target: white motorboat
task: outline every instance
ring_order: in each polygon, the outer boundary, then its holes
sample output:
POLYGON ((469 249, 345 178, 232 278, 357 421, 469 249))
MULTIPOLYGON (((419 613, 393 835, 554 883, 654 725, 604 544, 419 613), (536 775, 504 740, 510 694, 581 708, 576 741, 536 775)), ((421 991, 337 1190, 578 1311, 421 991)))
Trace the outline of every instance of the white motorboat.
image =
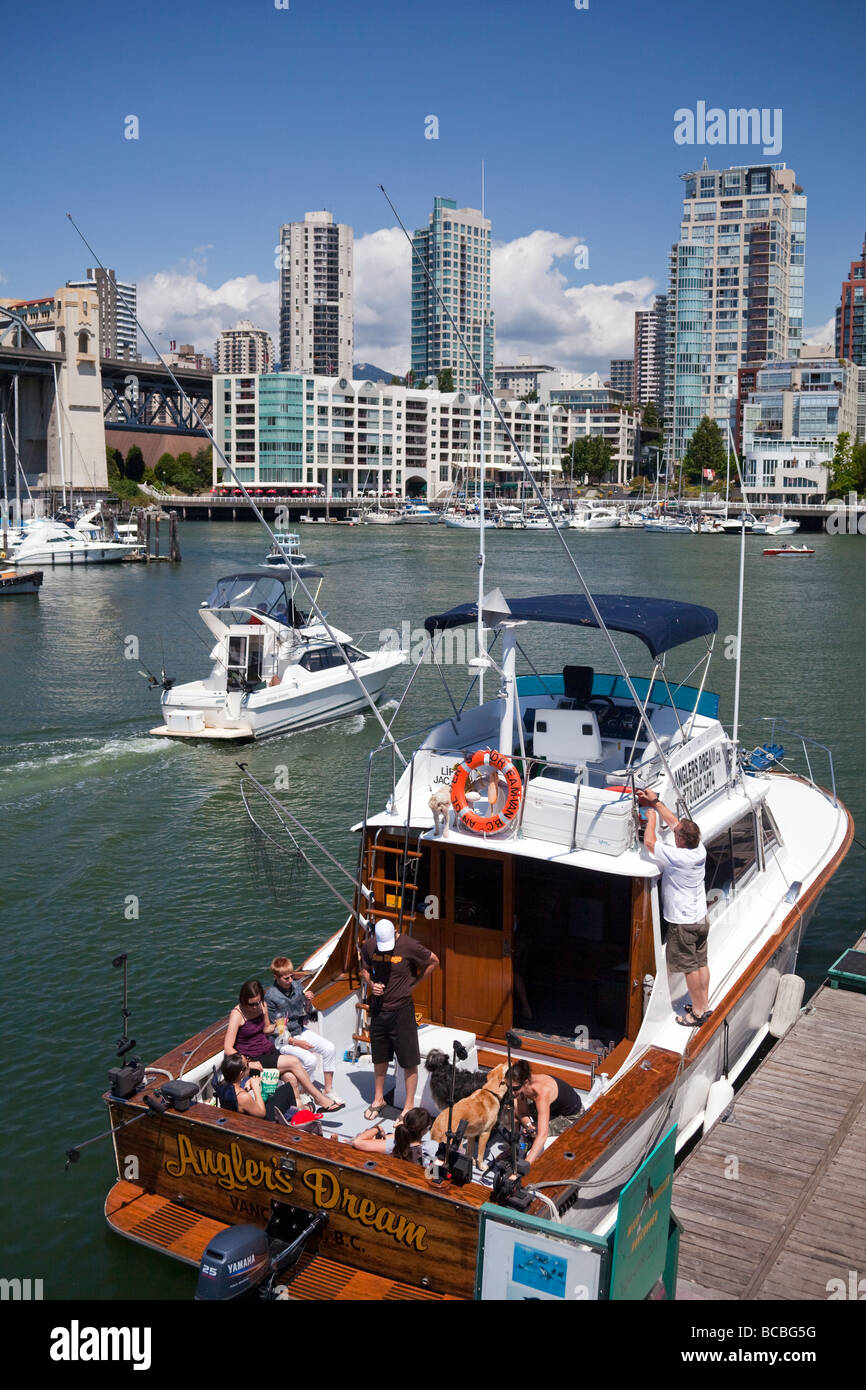
POLYGON ((764 515, 760 521, 764 528, 764 534, 773 535, 792 535, 799 531, 801 525, 798 521, 784 517, 781 513, 764 515))
POLYGON ((270 567, 284 567, 286 563, 286 555, 292 564, 305 564, 307 557, 301 550, 300 534, 290 532, 274 532, 275 541, 264 560, 264 564, 270 567))
POLYGON ((614 529, 620 527, 620 517, 614 508, 602 506, 592 506, 585 505, 578 507, 568 523, 571 529, 590 532, 614 529))
POLYGON ((408 501, 399 519, 400 524, 439 524, 442 520, 440 513, 433 510, 426 503, 408 501))
POLYGON ((164 724, 149 731, 153 735, 210 740, 250 740, 310 727, 369 708, 369 700, 379 701, 392 670, 405 661, 405 653, 386 648, 371 654, 354 646, 349 635, 310 617, 300 607, 304 597, 298 580, 313 584, 316 605, 322 577, 320 570, 272 567, 224 576, 200 609, 200 617, 215 639, 210 674, 201 680, 182 684, 163 682, 162 709, 164 724))
MULTIPOLYGON (((455 529, 481 531, 481 515, 469 513, 446 513, 444 515, 444 522, 447 527, 455 529)), ((498 519, 486 516, 484 522, 484 530, 498 529, 501 525, 498 519)))
POLYGON ((645 523, 644 530, 651 533, 678 534, 692 534, 696 528, 695 524, 683 516, 677 515, 669 516, 662 516, 649 520, 645 523))
POLYGON ((74 566, 121 561, 137 547, 133 543, 111 542, 93 538, 61 522, 41 522, 29 525, 8 559, 9 563, 16 565, 38 564, 55 566, 60 565, 74 566))

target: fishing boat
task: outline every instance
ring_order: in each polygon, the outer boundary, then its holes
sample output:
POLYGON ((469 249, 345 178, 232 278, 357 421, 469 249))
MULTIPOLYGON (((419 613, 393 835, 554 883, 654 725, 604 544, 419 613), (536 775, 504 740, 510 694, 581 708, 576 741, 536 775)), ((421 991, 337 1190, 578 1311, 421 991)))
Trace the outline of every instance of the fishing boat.
POLYGON ((24 594, 37 594, 43 582, 43 575, 41 571, 30 571, 20 572, 16 570, 0 571, 0 597, 24 594))
POLYGON ((300 533, 286 532, 275 532, 273 545, 266 556, 264 562, 265 566, 281 568, 285 567, 287 557, 291 564, 303 565, 307 559, 301 548, 300 533))
POLYGON ((763 554, 766 556, 792 556, 813 555, 815 551, 805 545, 798 547, 790 545, 786 545, 781 547, 764 549, 763 554))
POLYGON ((198 613, 215 640, 211 671, 203 680, 180 684, 163 680, 162 709, 164 724, 149 731, 152 735, 205 740, 251 740, 310 727, 358 712, 381 698, 391 671, 405 660, 404 652, 384 649, 371 654, 353 645, 350 636, 301 608, 309 582, 313 584, 312 603, 318 604, 322 572, 308 567, 269 567, 222 577, 198 613))
MULTIPOLYGON (((476 658, 497 673, 497 697, 453 712, 415 745, 382 750, 389 777, 377 805, 370 791, 382 770, 374 753, 358 823, 359 865, 351 912, 342 928, 305 963, 321 1029, 343 1056, 333 1082, 347 1108, 321 1120, 323 1135, 213 1108, 213 1077, 221 1062, 222 1019, 209 1023, 145 1069, 133 1094, 106 1096, 113 1132, 126 1123, 105 1215, 113 1231, 201 1268, 250 1253, 251 1227, 309 1232, 300 1264, 285 1276, 290 1298, 473 1298, 483 1210, 516 1205, 595 1241, 610 1238, 621 1190, 672 1125, 678 1152, 718 1111, 718 1101, 753 1058, 787 999, 803 934, 852 841, 854 823, 834 790, 814 783, 815 748, 799 774, 777 744, 751 750, 728 736, 706 682, 719 620, 708 607, 645 596, 559 594, 507 599, 495 593, 427 618, 431 643, 481 620, 500 639, 496 658, 476 658), (465 1067, 495 1068, 512 1055, 575 1088, 583 1110, 521 1176, 501 1154, 455 1181, 439 1182, 422 1168, 350 1147, 373 1091, 359 953, 366 924, 384 916, 436 953, 441 966, 414 991, 421 1050, 465 1048, 465 1067), (685 978, 666 962, 657 865, 645 848, 636 792, 648 788, 699 824, 706 849, 711 1015, 699 1029, 677 1026, 686 1001, 685 978), (567 627, 578 661, 587 627, 636 636, 649 654, 650 673, 642 678, 571 663, 554 672, 516 671, 534 629, 549 623, 567 627), (691 643, 701 646, 699 684, 687 687, 670 678, 668 656, 691 643), (181 1111, 149 1109, 167 1075, 193 1083, 181 1111), (451 799, 450 824, 433 818, 429 798, 439 788, 451 799)), ((406 1090, 398 1066, 390 1079, 398 1109, 406 1090)))

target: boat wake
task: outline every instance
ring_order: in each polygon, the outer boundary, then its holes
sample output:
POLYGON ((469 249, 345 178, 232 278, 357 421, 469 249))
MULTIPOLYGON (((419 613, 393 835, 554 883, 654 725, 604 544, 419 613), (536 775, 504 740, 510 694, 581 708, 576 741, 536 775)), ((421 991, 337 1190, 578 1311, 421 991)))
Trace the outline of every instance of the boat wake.
POLYGON ((178 752, 173 745, 145 737, 128 737, 118 736, 107 740, 87 737, 50 741, 35 741, 18 745, 15 753, 26 755, 2 768, 2 804, 7 806, 45 794, 62 790, 83 782, 109 777, 121 777, 141 770, 142 765, 152 762, 154 755, 173 756, 178 752))

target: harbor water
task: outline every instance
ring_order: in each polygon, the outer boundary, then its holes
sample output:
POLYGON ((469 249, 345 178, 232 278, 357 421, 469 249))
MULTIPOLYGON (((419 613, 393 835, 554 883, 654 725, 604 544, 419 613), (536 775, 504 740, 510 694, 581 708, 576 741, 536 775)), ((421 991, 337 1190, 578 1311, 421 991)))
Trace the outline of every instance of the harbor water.
MULTIPOLYGON (((0 648, 3 658, 0 800, 3 814, 2 917, 7 1057, 11 1063, 4 1118, 4 1276, 43 1280, 45 1299, 187 1299, 194 1293, 194 1272, 108 1234, 102 1204, 115 1175, 110 1139, 94 1143, 64 1172, 65 1152, 108 1126, 101 1096, 121 1031, 122 975, 110 962, 121 950, 129 953, 130 1033, 143 1060, 152 1059, 228 1011, 247 977, 268 979, 267 964, 279 952, 300 960, 341 925, 345 912, 314 876, 299 887, 288 872, 277 903, 251 854, 236 762, 242 759, 351 870, 358 854, 351 826, 362 817, 369 755, 382 736, 373 715, 357 715, 326 727, 239 748, 149 737, 160 721, 158 695, 139 674, 143 669, 184 681, 205 674, 211 640, 196 611, 218 577, 258 566, 269 544, 255 523, 188 523, 181 527, 182 564, 98 566, 86 571, 46 570, 41 596, 0 602, 0 648)), ((774 715, 833 751, 836 785, 866 840, 866 750, 859 722, 866 676, 861 537, 810 536, 816 555, 800 559, 764 558, 765 537, 747 537, 740 733, 758 744, 770 737, 761 717, 774 715)), ((332 621, 369 649, 388 628, 417 637, 427 615, 476 597, 478 537, 442 527, 348 527, 302 525, 302 548, 325 575, 322 603, 332 621)), ((563 534, 594 590, 675 598, 707 605, 719 612, 719 634, 708 686, 720 694, 722 720, 730 727, 733 709, 739 542, 737 538, 612 532, 563 534)), ((486 536, 488 584, 510 597, 577 588, 554 533, 498 532, 486 536)), ((800 968, 813 990, 834 958, 864 930, 864 851, 856 844, 825 894, 801 954, 800 968)), ((455 643, 452 665, 421 668, 395 727, 404 736, 449 713, 446 681, 459 705, 468 687, 467 652, 455 643)), ((522 631, 521 643, 539 671, 558 671, 568 661, 613 670, 612 656, 601 633, 548 626, 522 631)), ((636 639, 620 637, 617 642, 632 673, 650 674, 649 654, 636 639)), ((696 643, 672 653, 670 671, 686 681, 703 648, 696 643)), ((408 665, 391 681, 382 713, 390 719, 410 670, 408 665)), ((825 786, 831 783, 827 757, 814 748, 813 773, 825 786)), ((379 786, 390 772, 389 756, 377 759, 379 786)))

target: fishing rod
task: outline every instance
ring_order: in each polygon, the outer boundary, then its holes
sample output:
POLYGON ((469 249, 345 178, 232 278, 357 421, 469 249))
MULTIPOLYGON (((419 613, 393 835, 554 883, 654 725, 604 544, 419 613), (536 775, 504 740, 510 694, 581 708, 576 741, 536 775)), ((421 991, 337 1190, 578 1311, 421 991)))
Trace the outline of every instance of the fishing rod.
MULTIPOLYGON (((522 450, 518 444, 492 392, 486 382, 460 328, 408 232, 383 184, 378 184, 379 188, 391 209, 444 313, 455 332, 479 381, 481 390, 491 403, 492 409, 513 449, 546 517, 550 523, 585 596, 597 626, 606 639, 621 674, 637 709, 643 711, 643 706, 611 633, 605 623, 587 583, 554 519, 543 493, 527 464, 522 450)), ((683 806, 689 816, 690 809, 684 793, 678 786, 659 738, 644 711, 640 717, 683 806)))
MULTIPOLYGON (((262 525, 292 573, 293 579, 301 588, 309 602, 311 609, 323 626, 349 672, 360 686, 369 707, 382 728, 384 738, 390 741, 404 766, 406 761, 377 706, 351 660, 312 593, 305 583, 300 571, 293 563, 289 554, 277 537, 212 433, 172 370, 137 317, 136 311, 118 284, 117 292, 132 315, 138 328, 188 407, 191 416, 205 434, 257 519, 262 525)), ((96 265, 107 274, 105 267, 68 211, 67 218, 91 255, 96 265)))

